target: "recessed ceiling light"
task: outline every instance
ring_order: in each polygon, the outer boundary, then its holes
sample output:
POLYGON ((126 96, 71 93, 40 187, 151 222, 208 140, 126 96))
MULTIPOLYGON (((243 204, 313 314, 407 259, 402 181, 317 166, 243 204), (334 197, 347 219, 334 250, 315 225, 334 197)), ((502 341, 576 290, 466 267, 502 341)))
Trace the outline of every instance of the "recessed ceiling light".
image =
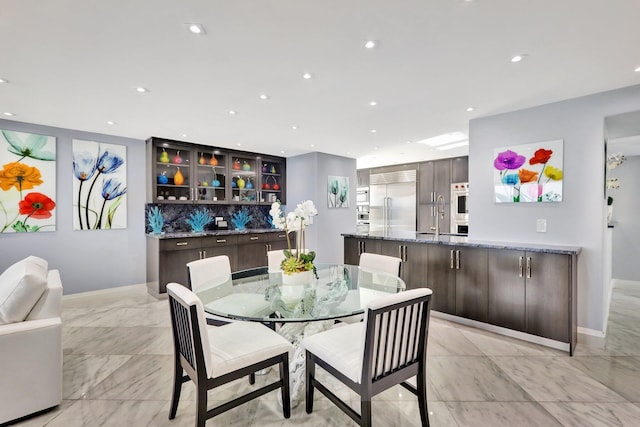
POLYGON ((296 125, 292 125, 294 126, 291 126, 292 131, 293 130, 297 130, 298 129, 296 125))
POLYGON ((471 112, 474 111, 474 107, 467 107, 466 110, 467 112, 471 112))
POLYGON ((638 68, 634 68, 636 69, 633 71, 638 72, 640 73, 640 67, 636 67, 638 68))
POLYGON ((378 150, 380 148, 376 146, 375 145, 374 150, 378 150))
POLYGON ((184 133, 183 132, 182 137, 187 137, 188 135, 184 133))
POLYGON ((372 106, 376 106, 378 104, 377 101, 373 100, 369 102, 369 105, 372 106))
POLYGON ((375 129, 373 129, 369 132, 373 133, 377 133, 377 130, 375 129))
POLYGON ((6 116, 15 116, 15 114, 10 112, 4 112, 3 114, 6 116))
POLYGON ((525 59, 525 57, 528 55, 524 54, 520 54, 516 55, 511 58, 511 62, 514 63, 520 62, 525 59))
POLYGON ((230 115, 235 115, 238 113, 234 110, 231 110, 227 113, 230 115))
POLYGON ((310 144, 310 147, 315 147, 315 144, 310 144))
POLYGON ((312 78, 312 74, 310 73, 305 73, 302 75, 303 79, 307 79, 307 80, 312 78))
POLYGON ((237 146, 242 146, 242 143, 237 143, 237 146))
POLYGON ((368 49, 373 49, 377 45, 376 41, 373 40, 369 40, 365 42, 364 47, 368 49))
POLYGON ((189 32, 193 33, 191 34, 201 35, 205 34, 205 30, 203 26, 201 24, 195 23, 188 23, 184 25, 186 25, 189 32))
POLYGON ((442 145, 453 143, 468 139, 467 135, 461 132, 452 132, 421 140, 416 142, 419 143, 425 144, 432 147, 436 147, 442 145))
POLYGON ((0 83, 8 83, 8 80, 3 78, 0 78, 0 83))
POLYGON ((262 100, 268 100, 269 98, 270 97, 266 94, 262 94, 258 97, 262 100))
POLYGON ((106 122, 108 125, 114 125, 117 123, 115 122, 110 120, 106 122))
POLYGON ((280 153, 283 154, 286 152, 283 150, 281 150, 280 153))
POLYGON ((150 91, 146 88, 141 86, 137 87, 136 86, 136 91, 142 93, 146 93, 150 91))

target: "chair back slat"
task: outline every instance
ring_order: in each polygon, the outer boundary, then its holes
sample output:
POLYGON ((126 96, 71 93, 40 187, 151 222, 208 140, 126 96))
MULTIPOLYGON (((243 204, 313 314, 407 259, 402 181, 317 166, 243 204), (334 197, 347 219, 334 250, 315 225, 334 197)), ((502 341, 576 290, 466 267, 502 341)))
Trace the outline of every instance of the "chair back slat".
POLYGON ((180 303, 170 295, 171 310, 174 330, 174 342, 176 349, 185 359, 195 371, 196 368, 194 349, 192 336, 192 330, 188 308, 180 303))
POLYGON ((374 308, 369 308, 367 312, 365 336, 363 375, 371 375, 371 380, 376 381, 398 370, 418 362, 425 357, 429 310, 430 306, 430 289, 429 292, 419 296, 385 306, 374 308))
POLYGON ((207 326, 202 302, 194 292, 177 283, 171 283, 166 286, 170 304, 173 334, 176 353, 182 355, 193 370, 199 377, 206 378, 211 376, 213 369, 207 331, 207 326))

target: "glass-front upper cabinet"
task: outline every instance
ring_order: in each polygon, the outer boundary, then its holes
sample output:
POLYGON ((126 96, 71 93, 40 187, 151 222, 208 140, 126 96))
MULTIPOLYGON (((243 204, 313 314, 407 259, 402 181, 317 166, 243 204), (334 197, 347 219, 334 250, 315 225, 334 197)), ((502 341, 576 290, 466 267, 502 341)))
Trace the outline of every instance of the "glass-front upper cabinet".
POLYGON ((147 140, 147 168, 152 172, 152 178, 147 187, 147 202, 162 203, 259 203, 268 204, 277 199, 285 203, 284 181, 286 164, 286 159, 277 157, 267 157, 254 153, 220 149, 215 147, 191 144, 162 138, 152 137, 147 140))
POLYGON ((261 192, 263 201, 269 203, 279 200, 283 203, 286 202, 284 194, 284 160, 276 158, 267 158, 265 157, 261 159, 261 185, 261 192))
POLYGON ((152 153, 154 176, 154 201, 185 201, 192 200, 191 178, 192 156, 192 151, 186 147, 166 143, 152 146, 152 153))
POLYGON ((232 190, 232 200, 236 202, 256 202, 260 201, 256 182, 257 173, 256 166, 256 158, 242 155, 238 156, 231 155, 231 164, 232 170, 231 174, 232 178, 231 184, 232 190))
POLYGON ((196 201, 224 201, 228 198, 226 189, 227 185, 227 154, 213 148, 208 151, 204 151, 204 147, 200 147, 203 151, 197 151, 196 182, 196 201))

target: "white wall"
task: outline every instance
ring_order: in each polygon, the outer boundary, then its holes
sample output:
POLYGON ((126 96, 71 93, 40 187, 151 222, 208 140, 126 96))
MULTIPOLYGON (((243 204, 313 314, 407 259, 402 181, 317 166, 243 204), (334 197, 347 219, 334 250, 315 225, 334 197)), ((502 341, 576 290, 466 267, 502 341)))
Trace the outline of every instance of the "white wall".
POLYGON ((356 175, 356 159, 315 152, 287 158, 287 212, 294 208, 296 204, 308 199, 312 200, 318 209, 318 215, 314 220, 314 224, 306 230, 307 248, 317 251, 317 263, 342 263, 344 258, 342 233, 352 233, 356 231, 355 190, 357 186, 356 175), (350 208, 329 209, 327 199, 327 184, 328 176, 344 176, 349 177, 350 188, 349 199, 350 208))
POLYGON ((146 282, 146 245, 144 229, 145 182, 147 178, 145 167, 145 146, 144 141, 4 120, 0 120, 0 129, 56 136, 57 165, 56 214, 57 220, 56 231, 31 233, 0 233, 0 272, 13 263, 30 255, 35 255, 47 259, 50 268, 59 269, 65 294, 81 292, 146 282), (122 230, 73 231, 73 205, 72 138, 123 145, 127 145, 127 228, 122 230))
POLYGON ((620 166, 609 172, 609 176, 618 178, 621 186, 614 190, 608 190, 614 199, 613 216, 612 220, 614 224, 613 235, 613 278, 625 280, 640 281, 640 264, 637 259, 640 252, 640 199, 638 195, 640 191, 640 156, 630 157, 620 166))
POLYGON ((578 326, 596 331, 604 331, 604 293, 603 250, 606 203, 604 197, 604 117, 640 109, 640 85, 485 118, 480 118, 470 121, 470 144, 469 151, 471 194, 470 238, 478 240, 575 245, 583 248, 578 263, 578 326), (493 161, 495 147, 564 139, 564 194, 562 203, 526 204, 495 204, 493 194, 493 161), (536 219, 547 219, 547 233, 536 233, 536 219))

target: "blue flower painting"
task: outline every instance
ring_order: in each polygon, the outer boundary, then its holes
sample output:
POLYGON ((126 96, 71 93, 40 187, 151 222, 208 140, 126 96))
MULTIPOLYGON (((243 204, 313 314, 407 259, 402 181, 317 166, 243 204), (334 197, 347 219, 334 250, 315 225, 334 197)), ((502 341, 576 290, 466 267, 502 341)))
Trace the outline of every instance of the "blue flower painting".
POLYGON ((73 179, 74 209, 73 222, 75 230, 110 229, 116 229, 127 228, 127 205, 126 201, 127 185, 126 162, 126 146, 79 140, 73 140, 73 179))

